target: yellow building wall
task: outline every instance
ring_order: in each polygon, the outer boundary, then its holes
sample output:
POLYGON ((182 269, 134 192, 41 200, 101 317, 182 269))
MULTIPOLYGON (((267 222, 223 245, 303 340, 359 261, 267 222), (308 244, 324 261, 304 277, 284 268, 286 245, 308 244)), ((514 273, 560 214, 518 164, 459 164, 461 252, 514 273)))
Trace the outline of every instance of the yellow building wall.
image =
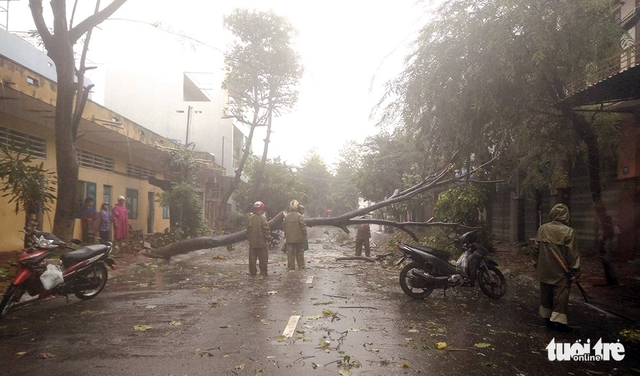
MULTIPOLYGON (((113 158, 115 163, 114 172, 103 171, 95 169, 80 167, 79 172, 79 180, 96 183, 96 207, 98 211, 102 201, 105 184, 112 187, 112 197, 111 208, 115 203, 119 195, 126 195, 126 188, 138 190, 138 218, 129 220, 133 230, 147 234, 147 217, 149 212, 148 193, 153 192, 155 197, 153 223, 153 232, 161 232, 169 226, 169 219, 162 219, 162 206, 156 202, 162 190, 148 183, 148 181, 127 175, 127 162, 158 172, 163 166, 146 164, 134 155, 128 155, 114 152, 99 145, 83 142, 81 138, 75 145, 79 148, 113 158)), ((0 240, 0 252, 13 251, 23 248, 23 233, 25 214, 21 209, 16 215, 14 204, 9 204, 10 197, 0 197, 0 240)), ((0 113, 0 126, 21 131, 47 140, 47 159, 33 158, 36 163, 43 163, 44 168, 52 171, 56 171, 55 160, 55 142, 53 129, 39 127, 27 122, 0 113)), ((48 232, 52 230, 55 208, 54 202, 49 213, 45 211, 42 222, 43 230, 48 232)), ((73 237, 81 239, 81 227, 80 220, 76 219, 73 237)), ((162 174, 158 173, 156 177, 163 178, 162 174)))

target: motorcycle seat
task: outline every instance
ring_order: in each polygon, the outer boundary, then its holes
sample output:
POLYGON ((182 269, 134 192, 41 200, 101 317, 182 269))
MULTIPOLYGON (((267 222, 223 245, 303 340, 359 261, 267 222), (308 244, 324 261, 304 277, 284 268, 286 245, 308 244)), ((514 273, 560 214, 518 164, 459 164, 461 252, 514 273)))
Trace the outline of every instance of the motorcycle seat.
POLYGON ((449 261, 451 254, 447 251, 428 247, 419 245, 413 245, 411 246, 422 251, 430 254, 436 257, 445 261, 449 261))
POLYGON ((105 253, 109 246, 102 244, 95 244, 82 247, 64 254, 60 258, 64 266, 69 266, 82 261, 103 253, 105 253))

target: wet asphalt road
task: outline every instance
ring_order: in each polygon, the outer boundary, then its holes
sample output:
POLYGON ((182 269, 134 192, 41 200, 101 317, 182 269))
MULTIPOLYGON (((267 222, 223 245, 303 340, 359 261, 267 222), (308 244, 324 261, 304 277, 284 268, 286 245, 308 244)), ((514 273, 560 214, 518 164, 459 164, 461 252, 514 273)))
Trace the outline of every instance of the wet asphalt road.
POLYGON ((71 296, 68 305, 63 298, 52 299, 14 311, 0 322, 0 374, 6 375, 349 375, 635 375, 640 368, 639 346, 622 340, 626 353, 623 361, 549 361, 546 347, 554 337, 556 342, 618 342, 620 330, 637 328, 631 322, 605 315, 586 306, 573 295, 569 317, 577 331, 565 334, 550 332, 537 317, 538 292, 531 280, 506 273, 509 285, 507 295, 499 300, 488 299, 477 287, 447 290, 446 296, 438 289, 425 300, 413 300, 403 293, 398 283, 399 270, 383 266, 384 262, 336 261, 337 257, 352 256, 353 250, 329 243, 329 237, 317 230, 318 237, 311 240, 311 250, 306 253, 308 270, 286 272, 286 256, 278 249, 270 250, 269 277, 252 279, 248 274, 246 245, 239 245, 232 253, 223 248, 192 253, 170 261, 143 259, 113 273, 104 292, 94 299, 83 302, 71 296), (299 317, 289 336, 284 334, 290 321, 299 317))

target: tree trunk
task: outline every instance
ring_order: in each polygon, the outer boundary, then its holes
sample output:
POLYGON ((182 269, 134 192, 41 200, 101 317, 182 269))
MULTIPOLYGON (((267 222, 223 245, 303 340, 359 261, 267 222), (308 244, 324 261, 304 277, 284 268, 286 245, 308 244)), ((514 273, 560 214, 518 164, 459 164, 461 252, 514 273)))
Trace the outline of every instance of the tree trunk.
POLYGON ((267 159, 269 146, 272 123, 272 111, 270 107, 268 118, 267 128, 262 157, 261 161, 254 175, 254 179, 247 203, 249 206, 257 200, 257 195, 258 189, 261 183, 267 159))
MULTIPOLYGON (((79 170, 76 152, 74 146, 75 131, 81 118, 89 88, 81 88, 82 78, 78 80, 79 86, 76 82, 76 74, 75 59, 73 47, 81 36, 84 35, 119 9, 128 0, 114 0, 99 13, 99 1, 96 5, 94 14, 79 23, 75 27, 69 28, 73 22, 67 24, 66 1, 62 0, 51 0, 50 4, 53 15, 53 34, 46 24, 43 15, 42 0, 29 0, 29 5, 35 25, 42 39, 48 54, 56 66, 57 81, 55 125, 56 155, 56 162, 58 182, 57 199, 54 218, 53 233, 63 240, 69 241, 72 237, 76 213, 76 188, 79 170), (74 101, 79 90, 83 92, 74 113, 74 101)), ((78 70, 78 74, 83 76, 85 69, 83 62, 78 70)))
POLYGON ((596 217, 601 227, 602 235, 598 242, 598 246, 602 261, 606 280, 608 285, 616 285, 618 282, 611 259, 613 250, 611 245, 613 244, 614 236, 612 217, 607 214, 606 208, 602 199, 600 177, 599 150, 597 137, 592 127, 583 116, 571 110, 571 117, 572 123, 577 133, 585 143, 587 147, 588 165, 589 185, 596 217))
POLYGON ((224 193, 221 198, 218 211, 219 215, 219 220, 221 220, 226 216, 226 212, 227 204, 233 193, 237 188, 240 182, 243 170, 247 160, 251 152, 251 148, 252 140, 255 130, 255 126, 251 125, 249 135, 247 138, 247 143, 244 148, 242 156, 237 169, 235 171, 235 176, 227 190, 226 189, 224 193))
MULTIPOLYGON (((308 227, 321 226, 328 226, 337 227, 349 233, 347 226, 362 223, 370 223, 396 227, 406 232, 417 242, 417 237, 412 230, 414 226, 428 227, 437 226, 445 226, 468 230, 473 228, 454 223, 442 223, 424 222, 420 223, 408 222, 403 223, 374 219, 352 219, 381 208, 410 199, 429 190, 445 186, 454 182, 463 180, 466 175, 450 177, 450 166, 440 172, 403 191, 397 190, 387 199, 365 208, 361 208, 336 217, 324 218, 313 218, 305 221, 308 227)), ((246 230, 231 234, 215 237, 203 237, 186 240, 171 244, 144 254, 150 257, 169 258, 176 255, 198 250, 229 245, 246 239, 246 230)), ((269 221, 270 230, 282 229, 284 213, 281 212, 269 221)), ((473 174, 491 164, 493 159, 466 173, 473 174)))
POLYGON ((68 241, 73 237, 73 232, 76 215, 76 188, 79 170, 74 144, 72 128, 73 120, 73 105, 76 91, 75 80, 75 63, 71 46, 65 46, 66 39, 57 40, 55 48, 62 52, 55 58, 58 85, 57 89, 55 123, 56 155, 56 162, 58 181, 57 200, 53 228, 53 233, 63 240, 68 241))

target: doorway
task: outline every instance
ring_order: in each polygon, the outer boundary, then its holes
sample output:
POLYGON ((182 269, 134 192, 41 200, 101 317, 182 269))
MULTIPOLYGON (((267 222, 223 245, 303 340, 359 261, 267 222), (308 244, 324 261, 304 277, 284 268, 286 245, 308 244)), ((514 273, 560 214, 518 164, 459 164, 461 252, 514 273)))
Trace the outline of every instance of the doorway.
POLYGON ((154 232, 154 226, 155 206, 154 204, 155 200, 155 196, 154 192, 148 192, 148 207, 147 228, 147 233, 149 234, 153 234, 154 232))

